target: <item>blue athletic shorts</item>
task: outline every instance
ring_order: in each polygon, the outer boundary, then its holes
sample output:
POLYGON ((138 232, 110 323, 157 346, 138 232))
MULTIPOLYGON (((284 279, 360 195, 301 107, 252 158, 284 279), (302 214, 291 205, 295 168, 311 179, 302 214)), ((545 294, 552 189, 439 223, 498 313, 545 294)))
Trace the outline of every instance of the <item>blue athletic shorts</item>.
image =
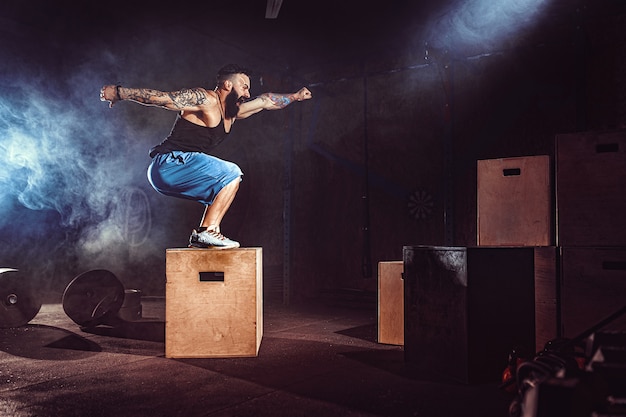
POLYGON ((234 180, 240 181, 243 174, 240 168, 235 164, 204 153, 194 152, 171 151, 171 152, 154 156, 147 172, 148 180, 155 190, 164 195, 193 200, 208 205, 212 204, 219 191, 234 180))

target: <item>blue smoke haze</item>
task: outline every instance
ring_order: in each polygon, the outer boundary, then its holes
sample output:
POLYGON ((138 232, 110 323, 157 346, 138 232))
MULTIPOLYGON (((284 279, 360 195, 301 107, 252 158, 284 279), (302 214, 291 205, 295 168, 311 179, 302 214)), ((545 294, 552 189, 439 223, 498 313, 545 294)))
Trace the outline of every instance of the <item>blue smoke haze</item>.
MULTIPOLYGON (((20 64, 3 70, 6 75, 0 83, 0 207, 4 215, 0 219, 0 266, 32 270, 58 292, 64 289, 45 275, 63 275, 60 281, 66 282, 79 272, 92 268, 111 268, 115 273, 138 268, 164 256, 159 241, 164 241, 162 232, 152 229, 151 201, 159 198, 147 182, 145 170, 149 161, 147 150, 166 135, 174 113, 152 109, 150 124, 132 121, 123 109, 109 109, 107 103, 99 101, 99 91, 103 83, 116 82, 97 68, 116 68, 114 54, 105 50, 99 58, 83 57, 84 63, 75 65, 42 62, 40 67, 20 64)), ((6 62, 21 62, 5 53, 6 62)), ((168 216, 168 209, 164 206, 162 214, 168 216)))

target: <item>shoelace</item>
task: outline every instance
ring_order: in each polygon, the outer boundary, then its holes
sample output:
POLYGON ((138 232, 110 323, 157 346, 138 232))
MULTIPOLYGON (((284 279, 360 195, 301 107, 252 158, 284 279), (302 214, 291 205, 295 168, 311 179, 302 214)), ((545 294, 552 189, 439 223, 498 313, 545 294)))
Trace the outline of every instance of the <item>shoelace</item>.
POLYGON ((220 233, 215 231, 216 230, 206 230, 206 232, 210 234, 220 240, 224 240, 225 238, 225 236, 220 233))

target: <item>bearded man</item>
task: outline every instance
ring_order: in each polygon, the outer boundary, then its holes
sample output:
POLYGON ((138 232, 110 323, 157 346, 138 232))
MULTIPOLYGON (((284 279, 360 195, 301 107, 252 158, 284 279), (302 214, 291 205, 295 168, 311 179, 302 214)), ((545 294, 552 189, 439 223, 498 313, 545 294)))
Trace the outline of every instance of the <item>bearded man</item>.
POLYGON ((169 137, 150 150, 151 163, 148 168, 148 180, 155 190, 162 194, 197 201, 206 206, 199 227, 192 231, 188 244, 193 247, 226 249, 240 247, 239 243, 224 236, 220 229, 221 221, 235 198, 243 173, 236 164, 214 157, 209 153, 226 138, 236 120, 246 118, 263 110, 274 110, 284 108, 293 102, 313 98, 311 93, 306 87, 293 94, 265 93, 251 100, 249 70, 234 64, 229 64, 218 70, 216 86, 213 91, 202 88, 183 89, 178 91, 166 92, 143 88, 131 88, 118 85, 106 85, 100 90, 101 101, 108 101, 111 108, 118 101, 126 100, 149 106, 154 106, 179 112, 169 137))

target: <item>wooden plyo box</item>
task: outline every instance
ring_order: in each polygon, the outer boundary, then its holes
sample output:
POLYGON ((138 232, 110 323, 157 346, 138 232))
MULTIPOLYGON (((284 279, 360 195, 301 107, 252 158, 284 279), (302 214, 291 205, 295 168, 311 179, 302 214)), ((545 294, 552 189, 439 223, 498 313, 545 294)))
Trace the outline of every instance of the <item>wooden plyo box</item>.
POLYGON ((378 343, 397 345, 404 345, 404 284, 402 276, 403 270, 403 261, 385 261, 378 264, 378 343))
POLYGON ((223 250, 200 249, 192 248, 178 249, 166 249, 166 296, 165 319, 165 357, 170 358, 201 358, 252 357, 257 356, 263 334, 262 271, 262 248, 243 248, 223 250))
POLYGON ((553 246, 553 205, 552 180, 549 155, 483 160, 477 161, 477 245, 482 246, 553 246))
POLYGON ((626 219, 624 215, 626 211, 626 139, 626 129, 617 131, 601 132, 592 132, 556 135, 555 169, 558 246, 598 247, 607 246, 626 247, 626 219))
MULTIPOLYGON (((626 247, 563 247, 562 254, 561 316, 562 320, 562 336, 569 338, 574 338, 594 327, 617 312, 626 305, 626 247)), ((626 316, 622 315, 606 325, 601 329, 606 330, 623 331, 626 327, 626 316)))

